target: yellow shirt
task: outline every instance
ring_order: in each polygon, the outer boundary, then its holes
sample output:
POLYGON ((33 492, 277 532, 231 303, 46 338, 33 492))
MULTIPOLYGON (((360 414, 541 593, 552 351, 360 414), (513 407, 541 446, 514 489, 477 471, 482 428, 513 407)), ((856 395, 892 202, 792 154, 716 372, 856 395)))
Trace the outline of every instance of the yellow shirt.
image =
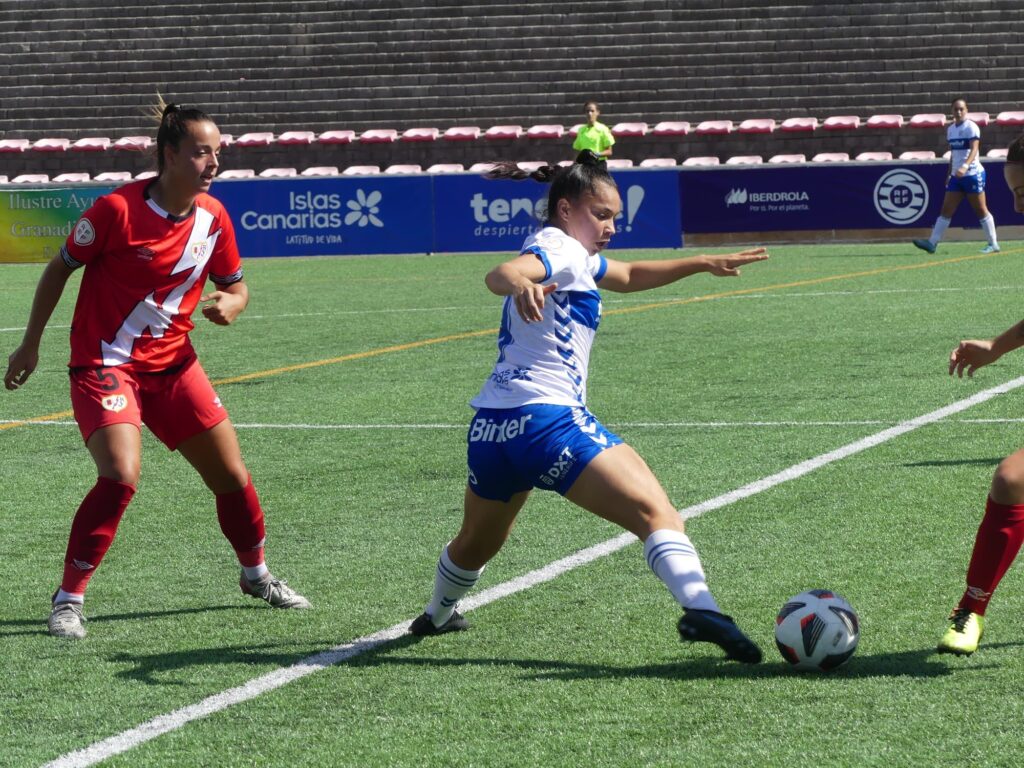
POLYGON ((577 151, 590 150, 599 155, 605 150, 614 145, 615 140, 609 128, 600 122, 596 122, 593 126, 583 123, 572 145, 573 149, 577 151))

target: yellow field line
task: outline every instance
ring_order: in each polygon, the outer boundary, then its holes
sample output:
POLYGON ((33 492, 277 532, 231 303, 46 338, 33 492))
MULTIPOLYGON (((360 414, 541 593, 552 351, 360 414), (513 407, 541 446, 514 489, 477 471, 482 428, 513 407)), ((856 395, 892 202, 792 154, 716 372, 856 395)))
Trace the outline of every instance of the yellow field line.
MULTIPOLYGON (((1023 253, 1024 249, 1013 249, 991 254, 977 254, 909 265, 902 265, 765 286, 728 291, 687 298, 674 299, 605 311, 605 315, 632 313, 667 307, 796 287, 803 287, 841 280, 872 276, 894 272, 921 269, 983 259, 997 256, 1023 253)), ((359 360, 455 341, 495 334, 499 330, 492 328, 455 334, 369 350, 326 359, 291 365, 212 381, 214 385, 231 384, 340 363, 359 360)), ((0 425, 0 431, 31 423, 70 417, 74 413, 69 410, 26 419, 0 425)))

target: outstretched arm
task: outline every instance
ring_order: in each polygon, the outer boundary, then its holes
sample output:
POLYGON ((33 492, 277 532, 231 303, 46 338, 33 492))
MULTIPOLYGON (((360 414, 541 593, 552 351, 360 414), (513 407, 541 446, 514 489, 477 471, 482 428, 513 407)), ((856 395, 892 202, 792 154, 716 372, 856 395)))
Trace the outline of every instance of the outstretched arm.
POLYGON ((994 339, 990 340, 963 340, 951 353, 949 361, 949 375, 956 375, 962 378, 965 371, 970 378, 977 369, 993 362, 1006 353, 1024 345, 1024 321, 1021 321, 994 339))
POLYGON ((37 286, 27 326, 21 345, 9 356, 8 367, 4 377, 4 385, 9 390, 14 390, 24 384, 37 366, 40 342, 46 325, 60 299, 67 281, 73 271, 64 262, 61 256, 57 255, 47 264, 37 286))
POLYGON ((619 292, 634 292, 660 287, 701 272, 708 272, 717 276, 739 276, 739 267, 769 258, 765 248, 755 248, 720 256, 706 255, 666 260, 626 262, 607 259, 607 270, 600 283, 600 287, 619 292))

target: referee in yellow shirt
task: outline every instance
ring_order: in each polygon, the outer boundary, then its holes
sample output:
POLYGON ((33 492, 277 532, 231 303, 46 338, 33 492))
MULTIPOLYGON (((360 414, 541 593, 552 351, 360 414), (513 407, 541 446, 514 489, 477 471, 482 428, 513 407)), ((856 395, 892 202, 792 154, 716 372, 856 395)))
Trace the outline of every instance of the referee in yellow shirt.
POLYGON ((585 112, 587 119, 587 124, 580 127, 572 146, 577 151, 590 150, 604 160, 612 155, 612 150, 615 140, 610 129, 598 120, 600 113, 599 105, 593 101, 588 101, 585 105, 585 112))

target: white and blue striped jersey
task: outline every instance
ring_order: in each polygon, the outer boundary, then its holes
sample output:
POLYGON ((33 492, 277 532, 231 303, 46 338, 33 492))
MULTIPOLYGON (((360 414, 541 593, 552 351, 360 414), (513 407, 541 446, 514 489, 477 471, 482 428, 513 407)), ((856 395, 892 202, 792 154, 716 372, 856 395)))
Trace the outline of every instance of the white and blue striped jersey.
POLYGON ((602 305, 597 285, 606 272, 607 262, 600 254, 591 256, 579 242, 555 227, 546 227, 527 238, 520 252, 536 254, 545 267, 544 285, 557 284, 557 289, 546 297, 541 322, 525 323, 519 315, 511 296, 505 299, 498 339, 498 359, 491 374, 471 404, 474 408, 513 408, 528 404, 541 403, 571 406, 585 406, 590 349, 601 317, 602 305))
MULTIPOLYGON (((951 167, 954 172, 967 160, 971 149, 971 142, 976 139, 980 140, 981 133, 979 128, 973 121, 965 119, 961 124, 953 123, 947 129, 947 139, 951 152, 951 167)), ((978 174, 981 169, 981 165, 977 158, 967 168, 965 175, 970 176, 978 174)))

